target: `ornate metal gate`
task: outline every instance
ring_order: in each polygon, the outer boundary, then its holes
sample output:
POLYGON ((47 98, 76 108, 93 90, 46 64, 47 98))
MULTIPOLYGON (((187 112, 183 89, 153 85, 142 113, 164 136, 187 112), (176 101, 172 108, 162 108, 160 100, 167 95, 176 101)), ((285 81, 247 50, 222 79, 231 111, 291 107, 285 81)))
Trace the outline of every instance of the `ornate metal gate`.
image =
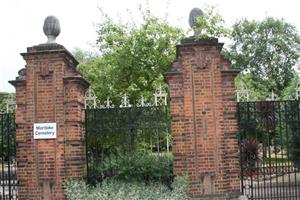
POLYGON ((250 102, 238 102, 239 135, 241 173, 241 187, 242 193, 250 199, 287 199, 292 200, 300 199, 300 105, 298 100, 290 101, 272 101, 250 102))
MULTIPOLYGON (((119 106, 113 105, 109 98, 104 102, 99 104, 93 91, 90 89, 86 95, 86 124, 87 142, 86 146, 87 150, 87 156, 88 182, 93 184, 114 176, 119 170, 119 166, 129 164, 136 159, 141 161, 147 158, 160 166, 166 165, 171 166, 172 164, 170 127, 169 110, 167 103, 167 94, 160 89, 154 94, 153 101, 146 101, 143 97, 134 105, 130 104, 128 96, 124 95, 119 106)), ((166 167, 167 170, 173 167, 166 167)))
POLYGON ((1 113, 0 116, 0 153, 1 157, 0 164, 0 199, 6 200, 17 199, 18 197, 17 191, 17 187, 18 183, 16 174, 17 170, 16 155, 16 151, 15 128, 15 115, 12 113, 1 113))

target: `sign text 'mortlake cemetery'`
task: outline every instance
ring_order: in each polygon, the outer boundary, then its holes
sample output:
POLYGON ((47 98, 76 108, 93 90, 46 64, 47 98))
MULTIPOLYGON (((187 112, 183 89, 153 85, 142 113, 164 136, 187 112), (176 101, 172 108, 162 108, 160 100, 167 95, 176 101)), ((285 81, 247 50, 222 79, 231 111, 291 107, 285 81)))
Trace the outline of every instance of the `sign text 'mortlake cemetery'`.
POLYGON ((55 139, 56 137, 56 123, 34 123, 34 132, 33 130, 34 139, 55 139))

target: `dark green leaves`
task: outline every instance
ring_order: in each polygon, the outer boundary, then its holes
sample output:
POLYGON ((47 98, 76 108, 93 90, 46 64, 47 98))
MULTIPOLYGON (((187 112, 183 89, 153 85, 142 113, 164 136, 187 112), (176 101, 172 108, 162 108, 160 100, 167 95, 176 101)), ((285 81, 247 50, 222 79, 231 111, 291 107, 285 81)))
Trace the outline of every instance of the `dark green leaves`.
POLYGON ((102 100, 109 96, 115 100, 120 99, 120 95, 127 93, 131 101, 135 101, 142 95, 148 97, 152 95, 159 85, 164 85, 163 74, 167 71, 171 64, 175 59, 175 48, 179 41, 183 36, 183 30, 171 26, 167 23, 153 16, 148 15, 144 16, 142 24, 139 26, 132 24, 125 25, 116 23, 108 18, 102 23, 98 25, 97 31, 98 35, 97 44, 101 53, 99 58, 94 59, 94 62, 80 68, 86 79, 90 81, 97 94, 102 100))
POLYGON ((239 21, 234 24, 232 35, 233 43, 230 47, 230 51, 227 54, 228 58, 232 61, 233 67, 242 69, 243 74, 246 74, 255 85, 256 86, 251 89, 261 91, 258 93, 269 93, 272 91, 280 97, 283 91, 290 83, 295 74, 293 68, 297 62, 299 57, 300 38, 294 26, 281 19, 275 19, 271 17, 267 17, 262 21, 252 21, 245 19, 239 21))

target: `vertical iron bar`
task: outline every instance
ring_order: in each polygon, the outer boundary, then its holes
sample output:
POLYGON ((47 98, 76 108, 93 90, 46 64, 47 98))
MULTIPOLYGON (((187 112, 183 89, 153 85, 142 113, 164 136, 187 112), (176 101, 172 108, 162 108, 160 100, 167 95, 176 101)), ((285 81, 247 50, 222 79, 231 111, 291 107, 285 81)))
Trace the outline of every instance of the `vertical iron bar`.
POLYGON ((16 115, 14 112, 13 122, 14 126, 14 148, 15 164, 14 162, 15 166, 14 164, 15 168, 15 196, 17 200, 18 197, 18 193, 17 186, 18 188, 17 172, 17 150, 16 135, 16 125, 15 121, 16 115))
MULTIPOLYGON (((297 140, 297 136, 296 135, 299 129, 299 127, 297 123, 299 121, 298 118, 298 100, 294 100, 296 101, 293 101, 293 106, 292 110, 293 114, 292 123, 293 130, 292 131, 292 140, 297 140)), ((291 163, 292 172, 294 175, 294 183, 292 183, 292 187, 293 197, 296 197, 297 193, 297 188, 295 186, 297 182, 297 175, 295 165, 295 161, 293 158, 293 163, 291 163)), ((295 145, 292 145, 293 151, 294 153, 295 151, 295 145)))
POLYGON ((8 167, 8 191, 9 189, 8 194, 10 199, 11 197, 11 180, 10 165, 10 155, 11 157, 10 152, 10 133, 11 129, 10 125, 11 127, 10 120, 10 116, 8 113, 7 120, 7 125, 8 129, 7 134, 7 148, 8 152, 7 150, 8 167))
MULTIPOLYGON (((277 146, 277 142, 279 141, 277 141, 274 143, 275 153, 275 161, 276 173, 276 177, 275 188, 276 198, 279 198, 279 193, 278 176, 279 176, 278 169, 278 163, 277 146)), ((277 113, 280 112, 280 103, 279 100, 275 106, 275 108, 276 114, 275 112, 275 117, 276 121, 275 119, 276 124, 275 127, 275 131, 276 137, 278 137, 277 128, 278 120, 280 121, 280 117, 279 119, 277 119, 277 113)), ((277 140, 277 138, 275 139, 277 140)))
MULTIPOLYGON (((262 142, 262 146, 263 156, 262 160, 263 168, 263 197, 265 198, 267 196, 266 191, 266 181, 265 183, 266 178, 265 163, 265 139, 264 134, 265 136, 265 132, 263 129, 262 135, 263 133, 262 138, 263 136, 262 142)), ((263 108, 264 104, 268 103, 266 102, 260 102, 260 118, 261 122, 260 122, 263 127, 263 117, 265 114, 265 109, 263 108)))
POLYGON ((285 122, 286 132, 287 148, 287 163, 286 167, 288 168, 288 194, 289 198, 291 196, 290 183, 291 179, 290 181, 290 152, 289 145, 288 143, 290 138, 288 122, 289 117, 288 117, 290 113, 289 114, 289 109, 287 107, 287 101, 283 102, 285 103, 285 112, 286 118, 285 122))
POLYGON ((167 141, 167 153, 169 154, 170 151, 169 150, 170 146, 169 148, 169 133, 170 135, 169 130, 169 122, 167 105, 165 105, 163 110, 164 112, 165 119, 163 120, 165 120, 164 124, 166 128, 165 128, 167 140, 166 143, 167 141))
MULTIPOLYGON (((299 101, 297 100, 293 101, 295 102, 295 108, 293 108, 294 111, 296 115, 295 118, 297 118, 293 120, 293 125, 296 129, 297 130, 293 131, 293 135, 295 139, 296 140, 300 138, 298 138, 299 130, 299 101)), ((293 190, 294 192, 294 196, 296 200, 298 191, 297 184, 297 170, 294 161, 293 164, 294 178, 294 182, 293 186, 294 190, 293 190)), ((296 145, 293 145, 293 148, 298 148, 294 146, 296 145)), ((293 150, 294 152, 296 151, 294 150, 293 150)))
POLYGON ((88 123, 87 125, 88 121, 87 119, 88 117, 88 112, 86 108, 85 110, 85 138, 86 142, 85 140, 86 146, 86 159, 87 175, 87 182, 89 182, 90 181, 89 176, 89 166, 88 161, 89 163, 88 154, 89 149, 88 142, 88 123))
MULTIPOLYGON (((239 139, 239 143, 240 159, 240 163, 241 177, 240 175, 241 181, 241 191, 244 196, 244 189, 243 172, 243 161, 242 156, 243 154, 242 149, 241 145, 242 147, 242 135, 239 131, 239 136, 238 134, 239 139)), ((241 128, 242 118, 241 120, 240 111, 240 107, 243 105, 239 102, 237 102, 237 112, 238 124, 240 128, 241 128)))
MULTIPOLYGON (((254 180, 254 178, 256 171, 255 165, 256 161, 250 161, 252 165, 248 166, 248 170, 251 172, 249 176, 250 176, 250 180, 247 180, 248 184, 250 184, 248 193, 250 194, 251 199, 255 199, 256 188, 253 178, 254 180)), ((247 126, 250 127, 253 126, 253 115, 254 117, 253 107, 254 107, 252 102, 249 102, 248 104, 247 117, 247 126)), ((253 139, 253 136, 251 136, 249 131, 248 130, 249 128, 244 132, 244 138, 251 142, 250 144, 250 146, 252 142, 256 141, 254 137, 253 139)), ((249 148, 248 146, 247 148, 249 148)))
POLYGON ((4 131, 5 123, 5 114, 1 114, 1 162, 2 166, 1 177, 2 193, 2 197, 4 200, 5 196, 5 191, 4 180, 5 176, 4 167, 5 164, 4 163, 4 135, 5 129, 4 131))
POLYGON ((271 199, 272 199, 273 195, 272 188, 272 173, 273 167, 272 169, 272 164, 271 159, 272 161, 271 150, 271 140, 270 135, 273 130, 272 131, 273 125, 273 106, 273 101, 270 101, 268 106, 267 107, 267 117, 268 115, 267 124, 267 142, 268 154, 267 152, 269 158, 268 159, 269 161, 267 165, 269 165, 268 168, 269 182, 268 193, 271 199))
MULTIPOLYGON (((247 129, 248 127, 250 124, 249 125, 251 110, 251 105, 253 105, 249 102, 246 103, 247 113, 247 119, 246 124, 247 122, 247 129)), ((252 194, 253 189, 253 186, 251 182, 250 181, 250 185, 249 187, 249 182, 247 179, 246 182, 250 189, 251 190, 247 192, 250 196, 251 194, 251 198, 253 198, 253 192, 252 194)), ((243 134, 243 140, 247 141, 245 140, 249 139, 247 137, 247 131, 248 130, 244 129, 243 134)), ((246 165, 246 171, 252 170, 251 169, 251 167, 247 165, 247 163, 245 163, 246 165)), ((247 153, 247 148, 246 151, 247 153)), ((251 174, 250 175, 251 177, 251 174)), ((248 177, 247 178, 248 180, 248 177)))
MULTIPOLYGON (((257 102, 253 102, 252 106, 253 108, 253 112, 252 110, 253 116, 252 123, 254 123, 256 129, 257 127, 258 125, 259 127, 259 120, 258 122, 260 114, 259 110, 257 110, 257 106, 258 104, 257 102)), ((256 192, 256 196, 254 197, 259 198, 260 198, 260 180, 259 178, 261 169, 259 158, 257 160, 257 173, 256 177, 257 176, 256 180, 257 180, 256 192)), ((257 130, 256 133, 255 138, 258 142, 258 146, 259 144, 259 134, 257 130)), ((258 153, 259 155, 259 148, 257 154, 258 153)), ((259 146, 257 147, 258 149, 259 147, 259 146)), ((258 154, 257 156, 259 156, 258 154)))
POLYGON ((285 192, 284 175, 284 152, 284 136, 284 132, 283 127, 284 129, 285 112, 285 107, 283 102, 280 102, 280 110, 279 114, 280 122, 280 133, 281 151, 281 165, 280 163, 281 169, 281 175, 282 173, 281 179, 280 196, 280 197, 284 197, 285 192))
MULTIPOLYGON (((299 113, 300 115, 299 111, 300 113, 299 106, 299 101, 297 98, 296 102, 297 106, 296 104, 297 121, 296 122, 297 126, 297 130, 295 134, 298 134, 296 138, 299 140, 300 140, 298 137, 300 137, 300 127, 299 125, 300 121, 300 117, 299 113)), ((295 198, 296 196, 295 200, 296 199, 298 198, 298 194, 299 190, 298 186, 297 173, 299 174, 299 169, 293 169, 295 170, 295 186, 294 184, 295 190, 295 198)), ((297 168, 299 168, 300 166, 297 166, 297 168)), ((300 147, 296 147, 299 148, 300 148, 300 147)), ((298 162, 300 162, 299 160, 298 162)))

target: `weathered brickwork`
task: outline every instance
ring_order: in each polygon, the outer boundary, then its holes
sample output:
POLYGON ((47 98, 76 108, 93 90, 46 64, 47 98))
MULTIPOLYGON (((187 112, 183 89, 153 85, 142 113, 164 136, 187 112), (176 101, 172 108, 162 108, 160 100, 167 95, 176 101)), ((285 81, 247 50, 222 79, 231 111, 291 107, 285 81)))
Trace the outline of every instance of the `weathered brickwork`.
POLYGON ((19 183, 18 191, 20 200, 53 199, 57 200, 64 199, 63 183, 66 178, 82 178, 86 175, 84 121, 84 94, 88 84, 75 69, 77 62, 74 58, 63 46, 56 44, 44 44, 28 48, 26 53, 21 54, 26 62, 26 68, 19 75, 16 80, 9 82, 16 87, 16 123, 17 127, 16 131, 18 171, 17 172, 19 183), (37 140, 33 139, 33 123, 46 123, 57 123, 57 139, 43 139, 37 140))
POLYGON ((190 180, 190 192, 191 198, 200 199, 236 199, 240 191, 239 174, 238 141, 236 137, 237 127, 235 94, 234 79, 238 71, 230 68, 230 63, 222 57, 220 53, 222 46, 217 40, 203 41, 195 41, 190 38, 177 45, 177 57, 166 77, 169 86, 171 102, 172 127, 173 141, 174 167, 175 174, 179 174, 188 173, 190 180))

